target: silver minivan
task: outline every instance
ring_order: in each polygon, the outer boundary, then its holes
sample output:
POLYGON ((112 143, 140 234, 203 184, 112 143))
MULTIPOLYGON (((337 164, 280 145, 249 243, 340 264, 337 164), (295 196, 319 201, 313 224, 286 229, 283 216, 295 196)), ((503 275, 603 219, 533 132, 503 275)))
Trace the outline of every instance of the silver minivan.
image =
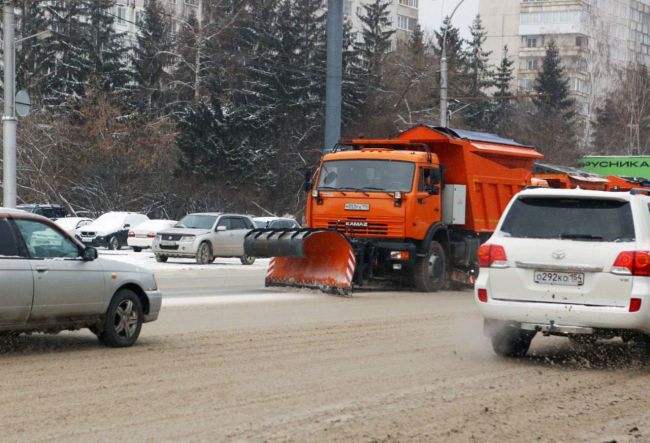
POLYGON ((0 335, 11 335, 35 331, 53 333, 63 330, 75 330, 88 327, 106 345, 116 347, 132 346, 138 338, 143 323, 157 320, 161 306, 162 294, 158 291, 155 277, 150 271, 124 263, 98 258, 96 248, 86 247, 69 236, 63 229, 44 217, 31 214, 18 210, 0 208, 0 316, 0 335))
POLYGON ((234 214, 208 213, 195 213, 186 215, 172 228, 159 232, 152 245, 152 249, 158 262, 166 262, 169 257, 194 258, 198 264, 212 263, 216 257, 238 257, 243 265, 252 265, 256 258, 245 255, 243 245, 245 235, 254 228, 253 222, 249 216, 234 214))

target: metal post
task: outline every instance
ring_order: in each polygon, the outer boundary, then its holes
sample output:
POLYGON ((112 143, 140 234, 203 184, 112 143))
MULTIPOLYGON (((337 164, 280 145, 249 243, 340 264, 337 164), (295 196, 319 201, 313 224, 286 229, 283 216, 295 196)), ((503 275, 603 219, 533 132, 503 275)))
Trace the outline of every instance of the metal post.
POLYGON ((4 110, 2 119, 3 123, 3 206, 11 208, 16 208, 16 189, 17 185, 16 180, 16 127, 17 125, 15 111, 15 55, 14 32, 14 10, 13 6, 10 2, 5 0, 3 7, 3 37, 4 59, 4 110))
POLYGON ((453 10, 451 14, 448 18, 442 40, 441 49, 440 72, 441 73, 440 78, 440 127, 447 127, 448 123, 448 69, 446 49, 447 43, 447 36, 448 30, 451 25, 451 21, 454 15, 464 0, 460 0, 453 10))
POLYGON ((343 0, 328 0, 327 25, 327 52, 326 85, 326 105, 325 128, 325 144, 324 149, 326 152, 333 149, 340 139, 341 133, 342 79, 342 60, 343 16, 343 0))
POLYGON ((447 127, 448 121, 448 115, 447 111, 448 105, 448 99, 447 95, 448 91, 448 79, 446 49, 446 31, 444 36, 441 50, 440 71, 441 69, 440 82, 440 127, 447 127))

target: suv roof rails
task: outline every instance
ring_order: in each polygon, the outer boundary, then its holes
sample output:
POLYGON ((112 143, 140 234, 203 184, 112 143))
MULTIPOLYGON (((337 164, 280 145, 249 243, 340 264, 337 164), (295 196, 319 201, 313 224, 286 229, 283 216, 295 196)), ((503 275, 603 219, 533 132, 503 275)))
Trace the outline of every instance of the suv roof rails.
POLYGON ((630 193, 630 195, 645 195, 650 196, 650 189, 640 188, 634 188, 629 191, 630 193))

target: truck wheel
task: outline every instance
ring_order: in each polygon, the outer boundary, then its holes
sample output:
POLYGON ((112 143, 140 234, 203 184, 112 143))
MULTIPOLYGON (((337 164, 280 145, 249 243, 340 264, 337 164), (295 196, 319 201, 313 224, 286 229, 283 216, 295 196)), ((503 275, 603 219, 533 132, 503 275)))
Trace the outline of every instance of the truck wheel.
POLYGON ((168 258, 167 256, 163 255, 156 254, 155 256, 156 262, 164 263, 167 262, 168 258))
POLYGON ((244 255, 240 257, 240 261, 242 264, 243 265, 252 265, 255 261, 256 259, 257 258, 246 255, 244 255))
POLYGON ((196 260, 197 264, 210 264, 213 259, 211 248, 209 244, 203 241, 200 245, 198 250, 196 254, 196 260))
POLYGON ((425 257, 418 257, 413 270, 414 274, 415 287, 418 291, 425 292, 434 292, 438 291, 444 287, 446 279, 446 259, 444 249, 440 243, 432 241, 425 257))
POLYGON ((505 326, 494 332, 491 338, 493 350, 498 355, 504 357, 521 357, 525 356, 537 331, 530 331, 508 326, 505 326))
POLYGON ((141 303, 138 297, 133 291, 126 289, 122 289, 115 294, 108 308, 105 319, 98 337, 101 342, 111 347, 128 347, 134 344, 138 339, 141 329, 143 321, 143 312, 141 303))

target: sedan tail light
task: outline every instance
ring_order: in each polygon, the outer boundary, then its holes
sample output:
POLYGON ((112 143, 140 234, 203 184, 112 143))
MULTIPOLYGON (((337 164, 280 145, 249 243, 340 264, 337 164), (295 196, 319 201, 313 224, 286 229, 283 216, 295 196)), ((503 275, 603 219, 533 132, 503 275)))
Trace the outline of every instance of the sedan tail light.
POLYGON ((615 274, 623 275, 642 276, 650 276, 650 251, 622 251, 617 257, 612 267, 611 272, 615 274))
POLYGON ((156 237, 156 233, 148 233, 147 236, 147 238, 154 238, 156 237))
POLYGON ((128 233, 128 237, 135 237, 135 232, 133 231, 129 231, 128 233))
POLYGON ((485 267, 504 268, 508 267, 507 262, 507 256, 505 250, 502 245, 486 244, 482 244, 478 251, 479 267, 485 267))

